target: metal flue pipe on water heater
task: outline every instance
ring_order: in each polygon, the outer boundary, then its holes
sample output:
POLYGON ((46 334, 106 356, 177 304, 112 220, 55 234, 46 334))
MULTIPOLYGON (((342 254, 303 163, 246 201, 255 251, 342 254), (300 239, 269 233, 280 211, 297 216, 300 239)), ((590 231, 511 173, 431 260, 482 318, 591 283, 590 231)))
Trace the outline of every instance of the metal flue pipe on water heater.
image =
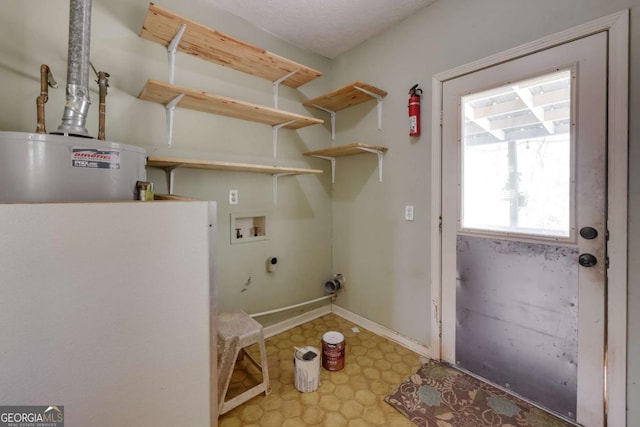
POLYGON ((61 124, 56 131, 51 133, 65 135, 90 137, 85 126, 90 103, 89 89, 90 57, 91 6, 91 0, 70 0, 70 9, 68 51, 66 101, 61 124))

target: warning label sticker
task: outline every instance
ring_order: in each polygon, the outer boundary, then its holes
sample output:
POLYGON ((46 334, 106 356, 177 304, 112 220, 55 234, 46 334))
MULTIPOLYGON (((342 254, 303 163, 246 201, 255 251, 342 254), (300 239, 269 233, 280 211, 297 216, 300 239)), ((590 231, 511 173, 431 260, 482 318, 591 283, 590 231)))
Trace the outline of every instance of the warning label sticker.
POLYGON ((72 166, 77 167, 103 169, 120 169, 120 151, 116 150, 101 150, 89 148, 72 148, 72 166))

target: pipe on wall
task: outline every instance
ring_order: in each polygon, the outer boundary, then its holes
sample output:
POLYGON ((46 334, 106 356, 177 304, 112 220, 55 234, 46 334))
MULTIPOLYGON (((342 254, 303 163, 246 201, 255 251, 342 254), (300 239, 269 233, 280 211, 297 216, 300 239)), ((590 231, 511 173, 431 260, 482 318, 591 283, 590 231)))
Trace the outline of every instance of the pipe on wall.
POLYGON ((109 87, 108 80, 109 74, 100 70, 97 74, 97 82, 99 86, 99 123, 98 140, 105 140, 106 112, 106 102, 107 88, 109 87))
POLYGON ((331 294, 318 298, 300 303, 280 308, 268 311, 252 314, 249 316, 253 318, 274 314, 304 306, 308 305, 327 299, 333 299, 337 296, 335 294, 331 294))
POLYGON ((57 84, 48 65, 42 63, 40 70, 40 85, 41 87, 40 94, 37 98, 36 102, 37 106, 37 124, 36 133, 42 134, 46 134, 45 113, 45 105, 48 100, 48 87, 57 88, 57 84))

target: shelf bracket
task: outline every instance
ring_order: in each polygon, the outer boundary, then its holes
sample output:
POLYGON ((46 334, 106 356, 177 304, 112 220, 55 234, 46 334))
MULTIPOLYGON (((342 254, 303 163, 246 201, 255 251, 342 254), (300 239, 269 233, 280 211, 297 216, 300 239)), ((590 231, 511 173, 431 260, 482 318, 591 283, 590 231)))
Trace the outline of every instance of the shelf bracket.
POLYGON ((296 122, 296 120, 293 120, 272 126, 273 136, 273 154, 274 160, 277 156, 278 133, 278 132, 281 128, 289 125, 295 122, 296 122))
POLYGON ((166 179, 167 184, 168 194, 171 195, 173 194, 174 186, 175 174, 175 170, 181 166, 182 165, 174 165, 176 166, 172 166, 164 168, 166 179))
POLYGON ((168 103, 165 106, 167 118, 168 132, 168 146, 171 147, 172 145, 173 126, 174 120, 174 112, 177 105, 182 99, 184 96, 184 94, 180 94, 168 103))
POLYGON ((334 157, 315 155, 311 156, 314 157, 330 161, 331 167, 332 184, 336 183, 335 182, 335 174, 336 162, 336 158, 334 157))
POLYGON ((330 114, 331 120, 332 140, 335 140, 335 128, 336 116, 336 112, 332 110, 326 108, 315 104, 312 106, 323 111, 329 114, 330 114))
POLYGON ((375 99, 376 99, 377 103, 378 125, 378 129, 381 130, 382 126, 382 96, 379 95, 363 88, 356 86, 354 86, 355 89, 360 91, 370 96, 375 99))
POLYGON ((372 153, 377 155, 378 161, 379 182, 382 182, 383 166, 383 162, 384 152, 382 151, 369 148, 365 147, 358 147, 358 149, 364 151, 372 153))
POLYGON ((278 205, 277 204, 278 184, 278 179, 285 176, 294 175, 291 173, 282 173, 280 174, 273 174, 272 178, 273 182, 273 196, 274 206, 278 205))
POLYGON ((278 101, 279 85, 293 75, 299 72, 300 70, 301 69, 297 69, 280 78, 274 81, 273 81, 274 103, 274 108, 278 110, 278 101))
POLYGON ((185 30, 187 26, 183 23, 178 30, 176 34, 172 40, 167 47, 168 58, 169 66, 169 83, 174 84, 175 76, 175 65, 176 51, 185 30))

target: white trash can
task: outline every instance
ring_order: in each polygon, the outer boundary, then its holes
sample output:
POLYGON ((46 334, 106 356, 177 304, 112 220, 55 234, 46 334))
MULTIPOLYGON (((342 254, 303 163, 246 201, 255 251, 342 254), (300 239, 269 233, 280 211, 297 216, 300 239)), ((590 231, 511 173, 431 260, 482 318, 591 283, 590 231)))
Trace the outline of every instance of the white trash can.
POLYGON ((294 368, 295 386, 297 390, 304 393, 316 391, 320 384, 320 376, 321 354, 320 350, 314 347, 306 346, 305 347, 297 348, 294 353, 294 368))

